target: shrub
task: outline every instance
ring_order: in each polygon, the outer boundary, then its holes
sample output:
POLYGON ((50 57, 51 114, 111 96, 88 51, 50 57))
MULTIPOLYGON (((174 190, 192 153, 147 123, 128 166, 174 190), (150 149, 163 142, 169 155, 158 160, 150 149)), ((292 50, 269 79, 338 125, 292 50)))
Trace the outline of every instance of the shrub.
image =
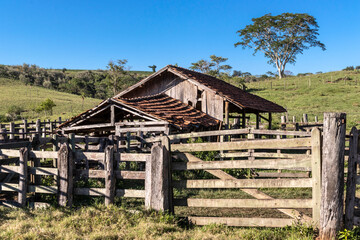
POLYGON ((7 117, 13 120, 13 121, 19 119, 21 114, 21 113, 25 111, 22 107, 15 105, 10 106, 7 110, 6 115, 6 117, 7 117))
POLYGON ((360 70, 360 64, 358 67, 357 65, 355 69, 357 70, 360 70))
POLYGON ((46 113, 50 113, 50 115, 52 115, 52 111, 53 107, 57 106, 56 105, 51 99, 47 98, 47 99, 40 103, 35 109, 36 112, 39 113, 43 111, 44 111, 46 115, 46 113))
POLYGON ((347 66, 347 67, 342 70, 344 71, 353 71, 354 70, 354 66, 347 66))

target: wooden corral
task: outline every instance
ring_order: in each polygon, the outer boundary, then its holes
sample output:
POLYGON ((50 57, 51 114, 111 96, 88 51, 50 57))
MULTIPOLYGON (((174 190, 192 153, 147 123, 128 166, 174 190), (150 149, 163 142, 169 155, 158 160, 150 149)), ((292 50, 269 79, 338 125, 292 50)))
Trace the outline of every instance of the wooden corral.
MULTIPOLYGON (((326 239, 336 233, 343 220, 342 208, 344 184, 344 154, 350 152, 345 222, 346 226, 357 225, 359 220, 352 210, 357 209, 358 202, 354 189, 358 180, 356 169, 359 159, 359 150, 357 129, 351 131, 349 152, 345 150, 345 115, 327 114, 325 118, 324 132, 314 128, 311 133, 298 131, 271 131, 255 129, 243 129, 208 131, 178 134, 166 136, 152 136, 140 138, 136 135, 127 136, 128 144, 122 144, 123 139, 119 135, 110 138, 73 135, 44 138, 39 137, 21 142, 28 145, 18 145, 6 150, 0 143, 0 154, 4 159, 0 160, 0 173, 10 176, 1 179, 1 192, 18 192, 17 203, 23 206, 37 194, 57 194, 59 205, 72 205, 76 195, 103 196, 106 204, 113 204, 115 197, 144 198, 145 207, 160 210, 168 210, 177 214, 180 208, 218 209, 274 209, 287 217, 236 217, 193 215, 187 216, 190 221, 196 224, 222 223, 231 226, 252 226, 279 227, 301 222, 319 226, 321 239, 326 239), (175 191, 199 189, 235 189, 245 193, 252 198, 229 198, 225 197, 207 198, 178 195, 174 196, 175 191), (292 188, 311 188, 311 198, 274 198, 259 189, 275 189, 292 188), (117 183, 129 180, 142 180, 142 187, 130 188, 117 188, 117 183), (92 178, 103 179, 103 186, 91 186, 77 185, 79 180, 92 178), (235 171, 248 168, 251 174, 246 176, 233 175, 229 170, 235 171), (210 161, 205 161, 195 154, 216 153, 210 161), (207 172, 206 178, 182 172, 207 172), (45 176, 52 176, 52 182, 45 184, 41 179, 45 176), (329 222, 328 216, 336 211, 337 215, 329 222), (213 139, 224 136, 224 142, 218 142, 213 139), (141 143, 143 153, 139 153, 141 143), (48 151, 49 147, 53 147, 53 151, 48 151), (129 161, 135 163, 130 166, 129 161)), ((138 131, 135 125, 129 126, 134 132, 138 131)))

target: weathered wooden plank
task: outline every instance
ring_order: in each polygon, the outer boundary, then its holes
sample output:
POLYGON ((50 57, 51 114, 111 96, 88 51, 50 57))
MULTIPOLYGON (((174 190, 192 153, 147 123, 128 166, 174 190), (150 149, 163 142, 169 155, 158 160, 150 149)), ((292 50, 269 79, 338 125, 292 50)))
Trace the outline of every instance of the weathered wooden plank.
POLYGON ((34 185, 29 185, 28 187, 28 191, 31 192, 40 193, 53 194, 57 194, 58 192, 58 187, 56 186, 50 186, 34 185))
POLYGON ((127 189, 117 189, 116 192, 116 196, 119 197, 124 197, 141 198, 145 198, 145 190, 141 190, 127 189))
POLYGON ((282 169, 303 168, 306 170, 311 170, 311 158, 304 156, 304 159, 277 159, 255 160, 237 160, 215 161, 193 162, 172 162, 172 170, 202 170, 207 169, 211 170, 220 169, 238 169, 245 168, 268 169, 282 169))
POLYGON ((255 129, 251 129, 251 133, 255 134, 268 135, 280 135, 291 136, 295 136, 310 137, 311 135, 311 133, 310 132, 298 131, 289 131, 271 130, 267 130, 255 129))
POLYGON ((358 139, 359 136, 358 131, 355 127, 353 127, 350 134, 351 134, 350 139, 349 148, 350 154, 349 152, 348 167, 348 172, 346 184, 346 190, 345 213, 345 228, 348 229, 353 229, 355 204, 356 186, 357 164, 358 148, 359 144, 358 139))
POLYGON ((74 162, 72 157, 73 155, 67 143, 63 143, 65 144, 62 144, 58 153, 58 157, 59 183, 59 197, 58 201, 60 206, 70 206, 72 205, 73 195, 73 166, 74 162))
POLYGON ((14 166, 4 165, 0 165, 0 173, 19 173, 19 166, 14 166))
MULTIPOLYGON (((118 170, 114 171, 114 172, 117 179, 133 179, 144 180, 145 178, 145 172, 143 171, 132 171, 118 170)), ((103 170, 95 170, 91 169, 89 170, 83 169, 85 170, 76 169, 75 172, 76 176, 80 176, 90 178, 104 178, 105 176, 105 174, 103 170)))
POLYGON ((319 226, 320 216, 321 194, 321 161, 322 163, 321 154, 321 133, 319 129, 316 128, 312 130, 312 138, 311 136, 312 144, 312 151, 311 149, 312 155, 311 154, 312 162, 312 176, 313 182, 312 191, 313 207, 312 211, 313 223, 318 226, 319 226))
POLYGON ((344 151, 345 145, 346 117, 346 113, 324 113, 322 160, 322 188, 321 197, 320 232, 320 239, 334 239, 337 237, 337 233, 340 229, 343 222, 343 210, 344 178, 344 151))
POLYGON ((312 188, 312 179, 248 179, 226 180, 216 180, 210 179, 212 180, 188 180, 174 181, 174 187, 181 188, 312 188))
POLYGON ((151 151, 151 156, 146 163, 145 178, 145 207, 148 209, 153 209, 159 211, 159 210, 166 211, 171 209, 171 190, 170 192, 171 184, 171 179, 169 179, 171 175, 170 166, 171 159, 170 154, 168 151, 169 144, 169 140, 165 136, 161 144, 157 143, 153 144, 151 151), (164 144, 164 139, 166 143, 164 144))
POLYGON ((23 208, 26 204, 26 197, 28 180, 27 175, 28 166, 27 164, 29 156, 28 152, 29 153, 27 148, 21 148, 19 151, 20 155, 19 164, 18 171, 19 169, 19 187, 18 198, 18 202, 23 208))
POLYGON ((187 218, 189 219, 189 221, 197 225, 219 224, 223 224, 229 226, 255 227, 282 227, 289 226, 296 222, 296 220, 294 219, 280 218, 243 218, 221 217, 195 217, 191 216, 187 218))
POLYGON ((115 123, 115 126, 141 126, 139 125, 146 126, 151 126, 164 125, 168 125, 169 123, 165 121, 146 121, 138 122, 134 121, 136 122, 123 122, 115 123))
POLYGON ((122 162, 128 161, 141 162, 146 162, 148 158, 150 158, 151 155, 150 154, 136 153, 115 153, 115 160, 118 160, 122 162))
POLYGON ((181 206, 196 207, 224 208, 282 208, 286 209, 297 208, 312 208, 312 199, 202 199, 190 198, 188 199, 180 199, 174 200, 175 205, 181 206))
POLYGON ((201 143, 179 144, 172 144, 171 147, 172 151, 186 152, 205 151, 233 150, 259 149, 290 149, 296 147, 307 147, 311 146, 311 138, 296 138, 294 139, 286 139, 264 140, 254 140, 238 142, 229 142, 219 143, 215 142, 207 143, 201 143))
POLYGON ((268 178, 307 178, 309 177, 309 173, 307 172, 295 172, 297 173, 289 172, 256 172, 257 177, 268 178))
POLYGON ((54 159, 58 158, 58 152, 54 151, 31 151, 30 154, 31 157, 34 158, 56 158, 54 159))
MULTIPOLYGON (((78 195, 97 196, 104 196, 105 194, 105 188, 74 188, 74 194, 78 195)), ((145 198, 145 190, 124 189, 116 189, 116 196, 119 197, 128 197, 141 198, 145 198)))
POLYGON ((165 126, 160 126, 142 127, 131 127, 121 128, 116 126, 116 130, 115 135, 120 135, 121 133, 134 132, 142 131, 149 132, 165 132, 167 127, 165 126))
POLYGON ((24 147, 28 147, 30 143, 29 141, 24 141, 22 142, 15 142, 1 143, 0 146, 0 150, 7 149, 11 149, 24 147))
POLYGON ((36 175, 54 175, 54 176, 58 175, 58 170, 57 168, 41 167, 30 167, 29 169, 29 173, 36 175))
POLYGON ((115 195, 115 188, 116 180, 114 172, 114 157, 113 159, 114 151, 113 146, 107 146, 105 150, 105 157, 104 161, 105 169, 104 174, 105 172, 105 205, 108 205, 113 204, 115 195))

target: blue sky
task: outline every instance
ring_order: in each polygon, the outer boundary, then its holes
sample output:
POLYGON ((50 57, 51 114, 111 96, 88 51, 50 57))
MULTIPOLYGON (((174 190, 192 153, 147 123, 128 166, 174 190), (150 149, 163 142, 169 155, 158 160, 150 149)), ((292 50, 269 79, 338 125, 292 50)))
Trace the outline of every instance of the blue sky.
POLYGON ((110 60, 127 59, 132 70, 150 70, 147 66, 155 64, 160 68, 168 64, 177 64, 183 67, 189 67, 191 63, 203 58, 208 58, 212 54, 229 58, 228 62, 234 69, 259 74, 275 70, 261 53, 253 56, 251 50, 244 50, 240 47, 234 49, 234 43, 239 40, 236 31, 251 23, 251 19, 269 13, 276 15, 284 12, 307 13, 316 17, 319 25, 319 38, 327 47, 326 51, 316 48, 305 51, 298 58, 296 65, 290 65, 286 68, 295 73, 339 70, 351 65, 360 65, 360 1, 308 0, 296 1, 284 0, 258 1, 214 1, 210 0, 196 1, 179 0, 157 1, 144 0, 130 1, 97 1, 93 0, 81 1, 43 1, 17 0, 7 1, 1 0, 0 29, 0 64, 16 64, 29 63, 48 68, 89 69, 104 69, 110 60))

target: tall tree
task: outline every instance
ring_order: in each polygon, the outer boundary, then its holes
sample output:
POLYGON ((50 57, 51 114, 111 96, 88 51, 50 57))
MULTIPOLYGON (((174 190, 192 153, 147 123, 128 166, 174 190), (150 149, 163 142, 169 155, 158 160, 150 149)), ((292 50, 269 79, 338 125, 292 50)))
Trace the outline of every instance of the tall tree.
POLYGON ((286 63, 295 64, 297 55, 303 53, 303 50, 308 49, 311 47, 319 47, 323 50, 326 50, 325 45, 317 40, 319 26, 313 16, 306 14, 283 13, 283 14, 274 16, 267 14, 261 17, 252 19, 253 24, 247 25, 244 29, 237 31, 242 41, 235 43, 235 47, 240 46, 244 48, 254 48, 254 55, 259 51, 264 53, 265 57, 269 58, 268 63, 277 67, 279 78, 285 77, 284 72, 286 63))

